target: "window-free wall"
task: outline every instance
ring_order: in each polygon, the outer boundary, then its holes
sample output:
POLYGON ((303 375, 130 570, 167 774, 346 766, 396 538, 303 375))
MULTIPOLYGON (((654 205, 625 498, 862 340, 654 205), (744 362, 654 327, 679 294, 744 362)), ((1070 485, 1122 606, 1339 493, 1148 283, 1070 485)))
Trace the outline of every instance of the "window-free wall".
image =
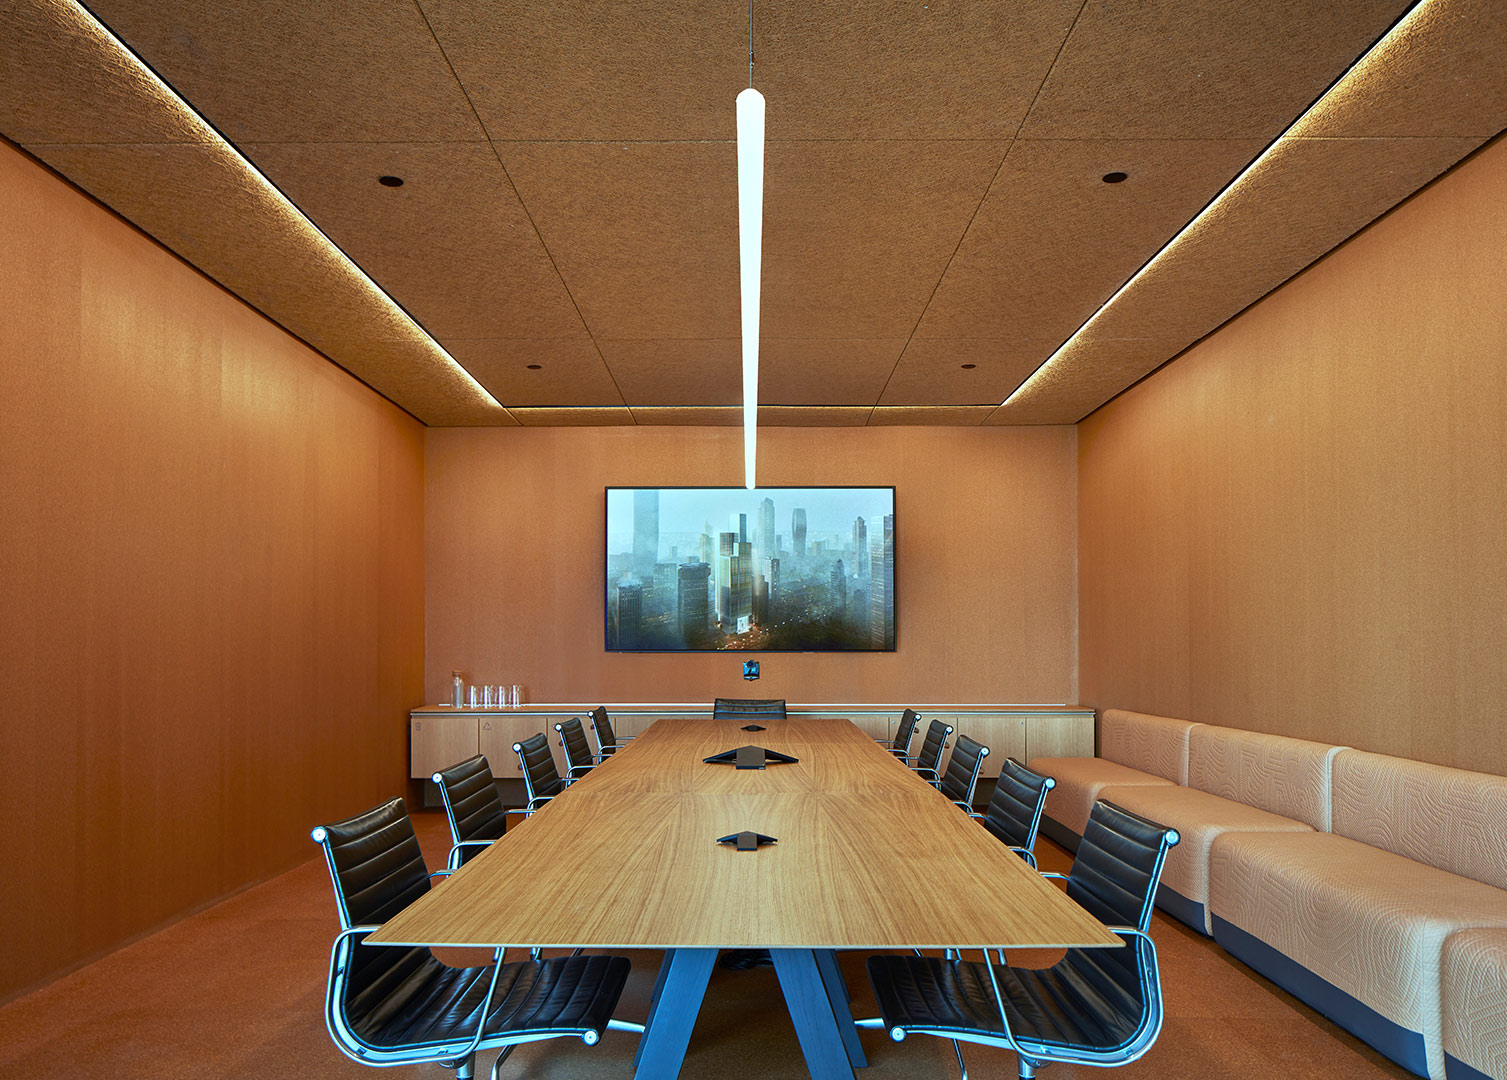
POLYGON ((1075 697, 1075 431, 1071 428, 763 428, 759 437, 759 482, 770 486, 895 485, 898 651, 860 654, 758 654, 764 674, 757 683, 740 679, 742 654, 604 653, 604 486, 742 486, 742 432, 733 428, 430 429, 426 434, 427 694, 431 703, 448 699, 449 671, 459 668, 474 683, 521 683, 535 702, 699 701, 719 696, 781 697, 804 702, 1072 702, 1075 697))
POLYGON ((1507 143, 1499 140, 1179 359, 1080 424, 1080 664, 1083 701, 1329 741, 1471 769, 1507 773, 1507 269, 1507 143))
POLYGON ((422 699, 422 426, 10 146, 0 147, 0 652, 0 765, 7 775, 0 804, 0 1000, 225 894, 316 855, 309 828, 406 790, 406 711, 422 699))

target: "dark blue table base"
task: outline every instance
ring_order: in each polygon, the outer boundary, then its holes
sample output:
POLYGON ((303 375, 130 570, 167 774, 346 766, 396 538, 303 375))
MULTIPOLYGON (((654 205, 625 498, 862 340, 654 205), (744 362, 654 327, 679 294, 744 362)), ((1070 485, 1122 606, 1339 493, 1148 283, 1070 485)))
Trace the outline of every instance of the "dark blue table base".
MULTIPOLYGON (((867 1067, 849 1005, 847 989, 832 950, 771 949, 775 968, 812 1080, 852 1080, 854 1067, 867 1067)), ((635 1056, 636 1080, 661 1080, 678 1075, 716 959, 717 949, 676 949, 667 951, 655 984, 645 1030, 635 1056)))

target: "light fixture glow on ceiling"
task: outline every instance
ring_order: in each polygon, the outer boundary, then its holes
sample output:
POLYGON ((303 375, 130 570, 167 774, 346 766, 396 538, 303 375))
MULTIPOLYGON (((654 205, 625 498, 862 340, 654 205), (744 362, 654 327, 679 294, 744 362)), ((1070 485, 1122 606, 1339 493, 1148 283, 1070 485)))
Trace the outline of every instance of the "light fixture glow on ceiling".
POLYGON ((501 409, 506 408, 408 314, 397 302, 336 244, 253 163, 211 125, 180 95, 106 26, 81 5, 70 0, 68 8, 73 18, 83 30, 112 47, 133 69, 146 76, 174 109, 204 135, 206 143, 230 153, 245 174, 273 199, 282 212, 289 215, 326 246, 347 270, 354 273, 372 293, 381 299, 421 340, 454 369, 488 405, 501 409))
POLYGON ((1298 133, 1309 119, 1322 114, 1326 102, 1352 92, 1375 57, 1378 63, 1393 44, 1404 40, 1433 0, 1418 0, 1414 7, 1365 53, 1316 101, 1306 110, 1229 183, 1207 206, 1172 237, 1157 253, 1123 284, 1061 345, 1000 404, 1007 407, 1030 388, 1117 300, 1154 267, 1187 235, 1213 216, 1218 207, 1255 171, 1298 133))
POLYGON ((745 485, 750 490, 755 488, 759 328, 765 116, 765 98, 750 86, 738 94, 736 101, 738 177, 744 440, 745 458, 745 485))

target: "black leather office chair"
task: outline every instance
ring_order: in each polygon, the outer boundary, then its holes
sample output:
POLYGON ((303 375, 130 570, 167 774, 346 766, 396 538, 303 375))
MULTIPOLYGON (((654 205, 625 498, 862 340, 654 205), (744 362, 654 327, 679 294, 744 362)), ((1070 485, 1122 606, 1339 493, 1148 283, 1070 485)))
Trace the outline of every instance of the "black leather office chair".
POLYGON ((558 773, 544 733, 540 732, 513 745, 513 750, 518 754, 521 772, 526 785, 527 803, 524 809, 524 815, 530 815, 564 790, 567 784, 558 773))
POLYGON ((1162 1024, 1162 995, 1156 951, 1148 930, 1156 889, 1168 848, 1179 842, 1177 832, 1106 802, 1094 805, 1070 875, 1065 875, 1068 896, 1127 941, 1124 948, 1069 949, 1063 959, 1047 969, 1028 969, 996 966, 985 948, 982 962, 927 956, 875 955, 867 963, 882 1018, 863 1026, 883 1026, 898 1043, 914 1032, 952 1039, 965 1079, 967 1074, 959 1042, 967 1041, 1016 1051, 1020 1078, 1034 1077, 1037 1067, 1054 1061, 1106 1066, 1125 1064, 1143 1055, 1155 1041, 1162 1024))
POLYGON ((940 782, 939 764, 949 738, 954 731, 954 727, 934 718, 929 724, 921 749, 914 759, 907 759, 907 764, 923 778, 933 783, 940 782))
POLYGON ((935 786, 945 795, 965 810, 971 811, 974 792, 984 759, 989 755, 990 749, 965 734, 960 734, 957 739, 947 768, 935 786))
POLYGON ((435 773, 432 778, 439 788, 452 835, 452 846, 446 865, 453 871, 505 833, 506 817, 489 763, 484 755, 477 755, 435 773))
POLYGON ((999 777, 984 814, 973 813, 990 833, 1012 848, 1034 868, 1037 864, 1034 854, 1034 847, 1048 791, 1055 787, 1056 779, 1036 773, 1012 758, 1007 758, 1002 764, 999 777))
POLYGON ((599 750, 599 760, 604 760, 618 750, 623 748, 623 744, 633 740, 636 736, 619 736, 614 731, 607 710, 603 705, 590 710, 588 714, 597 738, 599 750))
POLYGON ((894 738, 889 740, 875 740, 902 760, 908 760, 910 746, 921 717, 915 710, 906 707, 897 726, 894 738))
POLYGON ((590 747, 579 719, 574 717, 554 725, 563 751, 569 780, 582 779, 599 761, 591 752, 590 747))
POLYGON ((713 719, 741 719, 751 721, 774 719, 783 720, 787 718, 786 700, 780 699, 735 699, 715 698, 713 710, 713 719))
POLYGON ((328 1031, 339 1049, 356 1061, 379 1066, 435 1061, 456 1069, 458 1080, 473 1076, 475 1053, 501 1047, 491 1076, 517 1043, 572 1035, 593 1046, 609 1026, 642 1030, 638 1025, 610 1020, 630 971, 629 960, 614 955, 503 962, 503 949, 495 949, 492 965, 457 969, 439 962, 426 947, 365 945, 364 937, 430 889, 429 877, 403 801, 396 798, 365 813, 312 831, 324 852, 333 883, 341 929, 332 948, 325 1007, 328 1031))

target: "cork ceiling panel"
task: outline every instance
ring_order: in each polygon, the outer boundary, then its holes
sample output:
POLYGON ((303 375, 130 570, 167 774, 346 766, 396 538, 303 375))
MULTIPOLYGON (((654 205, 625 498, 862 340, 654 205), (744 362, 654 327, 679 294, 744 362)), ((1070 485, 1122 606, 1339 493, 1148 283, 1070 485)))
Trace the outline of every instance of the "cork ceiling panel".
POLYGON ((627 408, 518 408, 510 410, 518 423, 525 427, 577 427, 600 426, 631 426, 635 423, 633 415, 627 408))
POLYGON ((1377 40, 1409 5, 1409 0, 1347 0, 1343 3, 1231 3, 1226 0, 1165 0, 1152 4, 1127 4, 1112 0, 1089 0, 1020 132, 1025 138, 1274 138, 1377 40))
POLYGON ((1054 334, 1034 338, 1025 332, 1014 337, 993 339, 912 339, 890 376, 878 403, 882 406, 932 406, 997 405, 1061 344, 1063 337, 1054 334))
POLYGON ((483 143, 249 144, 245 149, 264 171, 328 235, 436 337, 587 338, 586 331, 566 289, 489 144, 483 143), (387 174, 403 179, 402 187, 383 186, 377 179, 387 174))
POLYGON ((921 142, 884 141, 771 143, 766 162, 762 331, 792 337, 904 337, 910 334, 998 169, 1007 144, 992 142, 921 142))
POLYGON ((979 426, 994 410, 994 406, 939 407, 935 406, 903 407, 880 406, 874 410, 868 422, 869 426, 921 425, 930 426, 979 426))
POLYGON ((588 338, 556 339, 468 339, 448 338, 443 342, 448 351, 499 400, 512 405, 528 407, 618 406, 626 404, 595 344, 588 338))
POLYGON ((499 145, 505 166, 594 336, 607 339, 722 338, 739 336, 739 313, 735 146, 731 143, 553 143, 499 145))
POLYGON ((1345 81, 1294 128, 1293 135, 1317 137, 1456 136, 1491 136, 1507 127, 1507 79, 1501 78, 1507 42, 1507 5, 1497 0, 1454 0, 1422 5, 1398 26, 1398 31, 1362 63, 1364 77, 1345 81))
POLYGON ((917 338, 1003 338, 1017 336, 1028 325, 1032 341, 1055 337, 1052 348, 1068 338, 1150 255, 1193 217, 1233 176, 1259 153, 1264 144, 1255 140, 1019 140, 1014 143, 917 328, 917 338), (1102 177, 1118 172, 1128 174, 1122 182, 1106 183, 1102 177))
POLYGON ((760 399, 785 405, 822 405, 871 404, 876 402, 905 345, 905 338, 878 339, 778 338, 764 337, 760 345, 760 399))
POLYGON ((626 403, 631 407, 735 406, 742 402, 741 341, 735 338, 689 339, 621 340, 598 338, 598 344, 626 403))
MULTIPOLYGON (((518 0, 419 0, 379 5, 210 4, 205 0, 92 0, 98 14, 299 204, 315 229, 71 0, 0 0, 0 131, 427 424, 726 423, 741 399, 734 96, 747 82, 747 14, 719 1, 556 5, 518 0), (445 358, 446 348, 516 413, 501 408, 445 358)), ((1253 171, 1067 346, 1008 408, 993 409, 1399 18, 1408 0, 1315 4, 1163 0, 1151 6, 1076 0, 1010 5, 878 0, 873 4, 757 7, 755 82, 768 98, 760 423, 783 425, 1072 423, 1299 271, 1507 125, 1507 6, 1491 0, 1429 0, 1399 22, 1396 37, 1363 63, 1253 171)))
MULTIPOLYGON (((472 0, 420 0, 423 9, 494 140, 600 140, 731 139, 735 133, 731 100, 748 84, 748 10, 719 0, 658 4, 550 4, 472 0)), ((756 61, 753 81, 770 103, 768 128, 770 139, 1000 139, 1012 135, 1068 33, 1082 0, 1046 0, 1020 5, 882 0, 861 5, 761 4, 755 8, 756 61)))
POLYGON ((1300 271, 1473 150, 1483 139, 1286 139, 1279 143, 1245 180, 1171 247, 1078 337, 1029 388, 990 419, 989 423, 1072 423, 1300 271), (1238 262, 1228 257, 1229 250, 1244 250, 1248 257, 1238 262))
POLYGON ((213 0, 89 0, 89 7, 233 142, 394 141, 476 140, 485 136, 417 5, 404 3, 224 3, 213 0))
POLYGON ((171 108, 169 95, 154 78, 126 59, 104 31, 65 4, 20 0, 0 28, 0 133, 34 150, 47 144, 112 143, 186 143, 203 141, 209 136, 198 121, 171 108))

